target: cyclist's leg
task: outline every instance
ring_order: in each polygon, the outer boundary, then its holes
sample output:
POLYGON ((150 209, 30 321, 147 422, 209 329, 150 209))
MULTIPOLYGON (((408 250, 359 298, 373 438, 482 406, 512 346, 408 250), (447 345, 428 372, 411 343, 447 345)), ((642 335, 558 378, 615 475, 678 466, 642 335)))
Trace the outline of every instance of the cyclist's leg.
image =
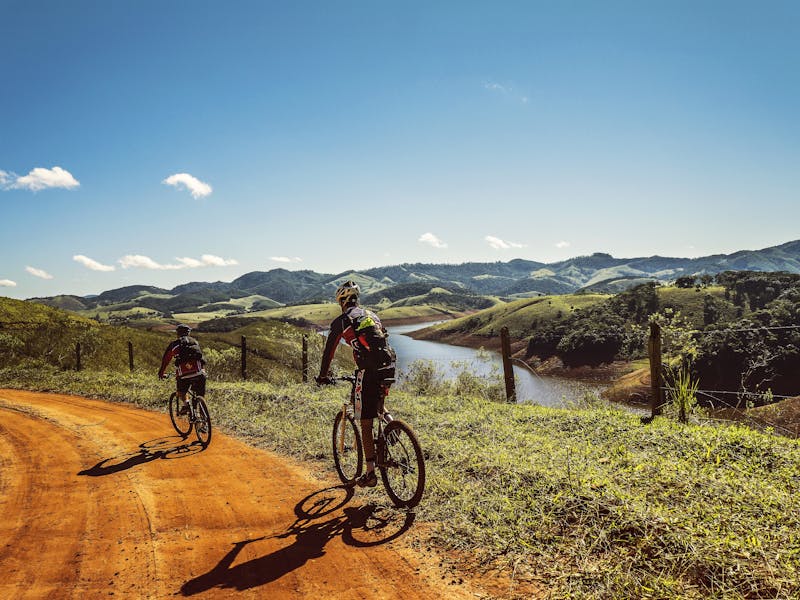
POLYGON ((381 397, 379 381, 375 372, 369 371, 359 371, 357 377, 356 392, 357 396, 355 405, 357 410, 361 414, 356 414, 356 418, 360 419, 362 434, 362 442, 366 464, 366 471, 359 481, 359 485, 372 487, 377 484, 377 478, 375 474, 375 445, 373 433, 373 420, 377 417, 381 397), (358 396, 360 391, 360 402, 358 396))
POLYGON ((177 395, 181 401, 179 410, 177 414, 183 415, 188 413, 188 408, 187 393, 191 385, 191 381, 187 379, 181 379, 176 379, 177 389, 177 395))
POLYGON ((367 465, 367 473, 374 471, 375 467, 375 446, 373 432, 373 418, 368 419, 361 419, 362 443, 364 450, 364 454, 367 465))
POLYGON ((194 377, 189 380, 191 389, 195 392, 196 396, 203 397, 205 400, 206 390, 206 375, 202 374, 202 373, 194 377))

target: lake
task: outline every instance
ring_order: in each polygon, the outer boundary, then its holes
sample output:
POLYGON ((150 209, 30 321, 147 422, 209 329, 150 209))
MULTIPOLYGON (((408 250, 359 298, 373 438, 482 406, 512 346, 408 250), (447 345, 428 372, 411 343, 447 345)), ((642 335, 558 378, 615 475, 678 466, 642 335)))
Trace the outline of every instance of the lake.
MULTIPOLYGON (((471 348, 430 341, 412 339, 407 333, 432 325, 431 323, 409 325, 389 326, 390 342, 397 353, 398 381, 402 382, 403 374, 415 360, 425 360, 434 362, 445 377, 452 379, 466 367, 469 371, 482 376, 496 376, 502 383, 503 375, 502 359, 500 353, 488 351, 479 351, 471 348)), ((540 376, 527 369, 515 365, 514 369, 517 398, 519 402, 529 402, 552 407, 562 407, 581 398, 586 391, 599 391, 598 387, 570 380, 540 376)))

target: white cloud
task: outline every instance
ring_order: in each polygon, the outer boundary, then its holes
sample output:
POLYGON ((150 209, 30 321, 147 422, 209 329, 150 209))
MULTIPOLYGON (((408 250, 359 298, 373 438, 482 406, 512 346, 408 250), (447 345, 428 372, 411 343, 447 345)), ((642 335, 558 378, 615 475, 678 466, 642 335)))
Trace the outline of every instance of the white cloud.
POLYGON ((74 255, 73 260, 81 264, 91 270, 104 272, 115 271, 116 267, 112 265, 105 265, 98 262, 86 256, 82 255, 74 255))
POLYGON ((234 259, 224 259, 220 257, 213 255, 207 254, 200 256, 203 263, 208 266, 229 266, 238 265, 238 261, 234 259))
POLYGON ((208 196, 213 192, 212 187, 208 184, 203 182, 191 175, 186 173, 180 173, 171 175, 162 181, 163 184, 172 186, 179 189, 182 187, 188 190, 194 198, 200 198, 208 196))
POLYGON ((554 245, 560 249, 566 248, 570 246, 570 242, 566 241, 560 241, 554 245))
POLYGON ((488 235, 484 238, 492 248, 499 249, 523 248, 527 245, 514 242, 506 241, 491 235, 488 235))
POLYGON ((182 257, 176 258, 177 264, 162 264, 158 263, 149 257, 141 255, 127 255, 118 260, 123 269, 132 268, 140 268, 154 270, 176 270, 188 268, 197 268, 213 266, 225 266, 236 265, 239 263, 234 259, 224 259, 220 257, 208 254, 203 254, 200 259, 188 257, 182 257))
POLYGON ((274 257, 270 257, 270 260, 281 263, 293 263, 302 262, 302 259, 298 257, 272 256, 274 257))
POLYGON ((239 263, 234 259, 224 259, 215 255, 203 254, 199 260, 188 257, 180 257, 176 259, 180 264, 187 268, 197 268, 209 266, 227 266, 236 265, 239 263))
POLYGON ((448 244, 444 242, 432 233, 428 232, 423 234, 422 234, 418 240, 420 242, 428 244, 436 248, 446 248, 448 244))
POLYGON ((45 271, 44 270, 29 266, 24 267, 28 273, 36 277, 47 280, 53 279, 53 276, 45 271))
POLYGON ((164 270, 179 269, 184 267, 177 265, 161 265, 149 257, 141 255, 126 255, 118 260, 123 269, 132 268, 141 268, 155 270, 164 270))
POLYGON ((0 185, 5 189, 27 189, 33 191, 38 191, 49 188, 58 188, 71 189, 79 187, 80 183, 74 178, 72 174, 58 166, 56 166, 51 169, 38 167, 33 169, 26 176, 18 176, 12 173, 0 171, 0 185))
POLYGON ((13 281, 6 279, 0 279, 0 287, 16 287, 17 283, 13 281))

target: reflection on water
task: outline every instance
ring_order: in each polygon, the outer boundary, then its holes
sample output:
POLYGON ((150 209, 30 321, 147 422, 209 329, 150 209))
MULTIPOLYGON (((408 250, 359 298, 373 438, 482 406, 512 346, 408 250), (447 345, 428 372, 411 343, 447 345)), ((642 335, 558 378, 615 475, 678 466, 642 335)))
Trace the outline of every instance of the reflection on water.
MULTIPOLYGON (((404 334, 431 325, 430 323, 388 327, 390 342, 397 352, 398 379, 401 383, 403 374, 415 360, 433 361, 446 378, 454 378, 466 367, 469 371, 481 376, 498 378, 502 381, 502 361, 500 353, 474 350, 470 348, 435 342, 414 339, 404 334)), ((597 391, 596 387, 581 383, 552 377, 541 377, 524 368, 515 365, 514 369, 517 399, 522 402, 533 402, 541 405, 555 407, 563 406, 580 400, 587 391, 597 391)))

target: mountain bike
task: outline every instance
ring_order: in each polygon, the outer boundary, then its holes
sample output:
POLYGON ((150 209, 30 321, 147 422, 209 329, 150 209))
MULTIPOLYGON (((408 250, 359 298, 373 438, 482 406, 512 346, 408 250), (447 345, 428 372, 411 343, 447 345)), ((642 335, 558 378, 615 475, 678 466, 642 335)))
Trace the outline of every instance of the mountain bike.
MULTIPOLYGON (((410 508, 416 506, 422 498, 425 482, 425 463, 420 444, 411 427, 401 420, 393 418, 384 406, 375 422, 374 431, 376 458, 376 467, 379 471, 385 490, 395 506, 410 508)), ((340 480, 347 485, 353 485, 362 472, 364 455, 359 423, 355 420, 354 405, 356 377, 352 375, 330 377, 329 382, 346 381, 352 385, 349 399, 343 403, 342 408, 334 418, 332 438, 334 464, 340 480)))
POLYGON ((184 438, 188 437, 193 428, 199 443, 205 447, 211 442, 212 426, 208 409, 203 397, 197 395, 191 389, 187 391, 188 411, 181 414, 182 401, 177 392, 173 392, 169 399, 169 413, 172 424, 177 433, 184 438))

